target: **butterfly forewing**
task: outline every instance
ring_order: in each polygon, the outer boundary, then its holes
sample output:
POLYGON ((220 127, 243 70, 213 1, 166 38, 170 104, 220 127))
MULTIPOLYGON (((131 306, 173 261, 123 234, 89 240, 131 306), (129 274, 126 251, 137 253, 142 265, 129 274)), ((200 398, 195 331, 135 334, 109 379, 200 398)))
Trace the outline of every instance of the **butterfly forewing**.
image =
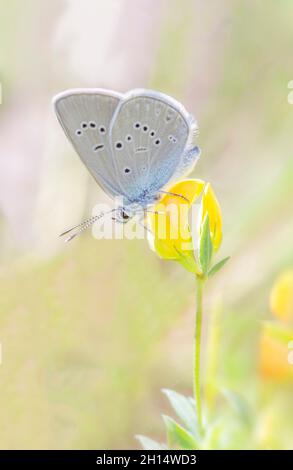
POLYGON ((142 90, 135 90, 126 95, 117 108, 112 121, 110 132, 110 136, 113 155, 116 163, 121 186, 131 200, 137 200, 143 191, 157 191, 165 185, 171 178, 180 162, 182 154, 188 143, 192 129, 192 118, 181 105, 171 98, 160 93, 142 90))
POLYGON ((56 96, 54 102, 57 115, 60 122, 66 134, 85 165, 96 180, 104 190, 113 196, 122 194, 123 192, 116 174, 115 164, 111 150, 109 138, 110 124, 114 113, 122 97, 120 94, 111 91, 103 90, 71 90, 56 96))

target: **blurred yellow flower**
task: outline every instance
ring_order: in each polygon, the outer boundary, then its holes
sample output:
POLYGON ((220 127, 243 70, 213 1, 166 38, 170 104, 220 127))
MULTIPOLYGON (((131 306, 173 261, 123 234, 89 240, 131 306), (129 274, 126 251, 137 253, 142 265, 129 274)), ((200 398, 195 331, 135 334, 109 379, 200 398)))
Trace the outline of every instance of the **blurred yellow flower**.
POLYGON ((280 275, 277 279, 272 289, 270 297, 270 307, 273 314, 281 320, 287 322, 293 321, 293 270, 288 270, 280 275))
POLYGON ((187 179, 176 183, 173 187, 172 186, 155 207, 155 214, 151 214, 149 218, 151 229, 154 235, 152 242, 154 249, 161 258, 177 260, 188 270, 198 275, 207 274, 200 261, 199 252, 201 250, 206 258, 206 269, 210 267, 212 256, 219 248, 222 240, 222 221, 221 210, 218 202, 210 184, 198 179, 187 179), (206 224, 209 228, 209 234, 204 234, 206 224), (196 207, 196 201, 200 203, 196 207), (204 236, 207 240, 202 240, 204 236), (210 242, 210 250, 208 245, 210 242))
POLYGON ((264 325, 260 339, 260 372, 263 378, 272 380, 278 382, 284 381, 293 378, 292 350, 293 338, 293 329, 286 324, 293 322, 293 270, 289 270, 282 273, 277 279, 271 290, 270 297, 270 307, 272 312, 281 322, 275 321, 264 325))
POLYGON ((289 360, 291 352, 289 348, 290 342, 290 337, 293 338, 293 331, 289 332, 280 332, 280 329, 274 325, 269 325, 264 328, 261 334, 260 341, 260 371, 262 378, 278 382, 284 382, 293 378, 293 366, 289 360))

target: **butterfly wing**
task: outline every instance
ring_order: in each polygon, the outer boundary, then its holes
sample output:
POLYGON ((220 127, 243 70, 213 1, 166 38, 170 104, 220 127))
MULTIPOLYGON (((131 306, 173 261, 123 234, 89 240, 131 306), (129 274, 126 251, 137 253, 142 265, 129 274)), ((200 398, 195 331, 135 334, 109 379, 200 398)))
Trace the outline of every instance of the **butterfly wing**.
POLYGON ((141 196, 144 192, 155 193, 170 181, 180 163, 185 149, 189 148, 194 137, 196 126, 194 119, 186 111, 181 104, 166 95, 157 92, 145 90, 134 90, 125 95, 123 100, 119 104, 115 112, 110 129, 110 136, 112 151, 117 168, 117 174, 121 187, 131 201, 140 202, 141 196))
POLYGON ((97 89, 74 89, 61 93, 54 98, 55 111, 67 137, 72 144, 79 156, 99 185, 111 196, 122 195, 123 193, 116 175, 116 171, 109 140, 111 119, 122 98, 120 94, 112 91, 97 89))
POLYGON ((188 146, 184 151, 181 157, 180 163, 177 167, 175 172, 170 180, 174 181, 178 180, 178 179, 188 175, 193 169, 199 159, 201 151, 199 147, 197 146, 190 147, 188 146))

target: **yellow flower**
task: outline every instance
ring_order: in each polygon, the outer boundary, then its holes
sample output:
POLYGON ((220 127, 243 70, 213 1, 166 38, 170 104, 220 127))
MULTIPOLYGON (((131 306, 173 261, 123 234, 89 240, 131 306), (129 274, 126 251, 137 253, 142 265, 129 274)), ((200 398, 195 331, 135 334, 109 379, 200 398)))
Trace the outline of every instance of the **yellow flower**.
POLYGON ((213 248, 215 252, 219 249, 222 239, 222 218, 221 209, 218 201, 210 184, 211 183, 207 183, 204 189, 202 199, 202 203, 201 207, 202 209, 201 220, 203 221, 207 213, 209 215, 210 231, 213 248))
POLYGON ((279 276, 274 285, 271 292, 270 299, 270 307, 273 314, 281 320, 287 322, 293 321, 293 270, 288 270, 279 276))
POLYGON ((293 331, 284 329, 277 324, 272 323, 264 326, 260 339, 260 360, 259 365, 262 378, 276 382, 282 382, 287 381, 293 378, 293 366, 290 359, 291 355, 290 345, 293 338, 293 331))
POLYGON ((202 275, 204 271, 200 262, 198 254, 201 248, 201 242, 204 236, 206 238, 207 248, 210 239, 210 248, 211 256, 207 255, 209 257, 207 266, 208 268, 213 254, 219 249, 222 238, 222 218, 219 204, 213 191, 210 184, 198 179, 187 179, 178 182, 170 188, 154 209, 155 213, 149 217, 150 223, 150 227, 154 235, 152 242, 154 249, 161 258, 168 259, 177 260, 188 270, 198 275, 202 275), (203 231, 208 217, 209 237, 203 231))

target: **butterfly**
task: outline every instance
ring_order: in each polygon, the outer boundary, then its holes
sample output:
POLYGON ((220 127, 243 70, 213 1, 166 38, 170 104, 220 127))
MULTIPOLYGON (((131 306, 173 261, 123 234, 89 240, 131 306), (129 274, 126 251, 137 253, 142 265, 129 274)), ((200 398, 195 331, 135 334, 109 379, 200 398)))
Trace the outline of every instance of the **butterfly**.
MULTIPOLYGON (((57 117, 67 137, 83 162, 96 181, 105 192, 113 198, 118 197, 123 203, 111 211, 115 220, 124 223, 138 213, 144 213, 166 193, 173 194, 166 190, 166 186, 192 170, 200 155, 200 148, 194 143, 198 130, 197 124, 192 115, 188 113, 182 105, 174 99, 160 92, 143 89, 134 89, 124 94, 104 89, 71 89, 56 95, 53 101, 57 117)), ((75 230, 77 231, 66 240, 69 241, 105 214, 103 213, 92 217, 60 235, 65 235, 75 230)))

